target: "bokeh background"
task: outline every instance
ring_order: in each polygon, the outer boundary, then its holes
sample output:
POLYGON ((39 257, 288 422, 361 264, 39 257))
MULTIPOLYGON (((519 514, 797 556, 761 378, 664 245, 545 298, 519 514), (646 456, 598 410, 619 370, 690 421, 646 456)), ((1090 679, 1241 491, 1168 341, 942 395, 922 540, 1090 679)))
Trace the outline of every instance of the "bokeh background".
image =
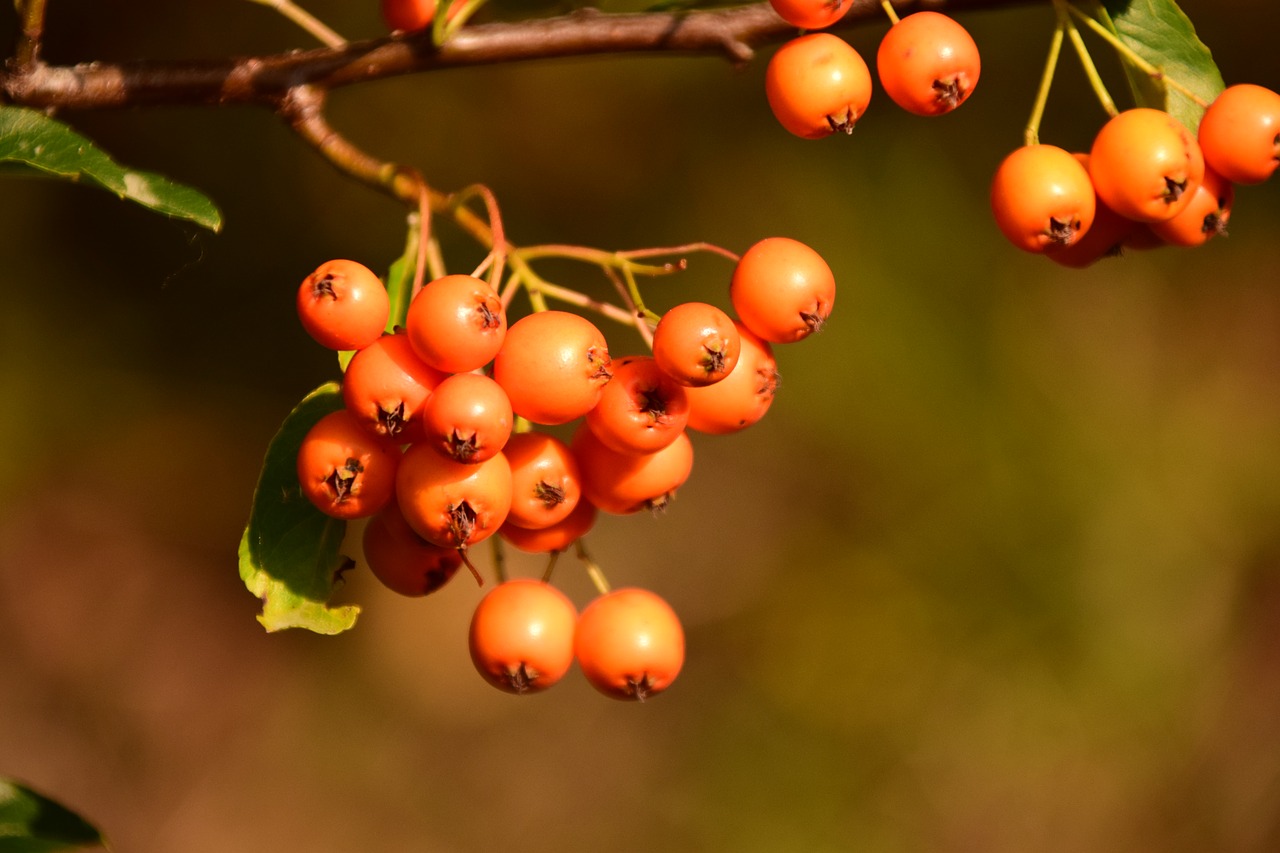
MULTIPOLYGON (((353 571, 340 597, 364 608, 354 631, 337 637, 263 632, 236 569, 236 549, 265 446, 295 401, 338 370, 298 327, 291 302, 298 281, 322 260, 346 255, 383 270, 403 245, 404 210, 331 170, 265 110, 181 108, 65 116, 122 161, 201 187, 224 208, 225 232, 206 235, 81 186, 6 180, 0 205, 0 447, 0 770, 76 807, 130 853, 489 851, 1274 851, 1280 840, 1280 187, 1242 188, 1228 238, 1199 249, 1136 253, 1078 272, 1011 249, 990 222, 985 191, 995 164, 1020 141, 1053 20, 1048 4, 962 16, 984 52, 982 83, 958 113, 929 121, 899 112, 880 92, 852 137, 805 143, 777 128, 763 98, 764 58, 738 69, 717 58, 633 57, 533 63, 390 80, 334 93, 333 123, 376 155, 416 166, 443 190, 483 181, 498 194, 510 239, 625 249, 708 240, 740 251, 765 235, 793 235, 824 253, 840 283, 836 312, 821 336, 777 350, 784 386, 767 419, 736 437, 698 439, 694 476, 664 517, 603 518, 589 543, 614 585, 646 585, 671 600, 687 625, 689 662, 671 691, 639 707, 600 697, 575 673, 549 693, 517 699, 483 685, 468 660, 464 631, 480 592, 463 576, 430 599, 401 599, 353 571)), ((249 54, 310 45, 305 34, 251 2, 50 0, 47 57, 52 61, 249 54)), ((1185 2, 1228 81, 1280 86, 1275 2, 1185 2)), ((1104 117, 1066 54, 1041 137, 1068 148, 1085 146, 1104 117)), ((655 306, 695 297, 727 305, 728 262, 696 255, 686 273, 647 286, 655 306)), ((350 39, 381 34, 375 1, 316 0, 308 7, 350 39)), ((566 558, 557 579, 580 607, 592 597, 585 575, 566 558)), ((442 224, 446 255, 465 270, 475 251, 442 224)), ((870 57, 884 24, 846 34, 870 57)), ((512 573, 538 574, 541 561, 514 555, 512 573)), ((617 328, 615 353, 639 345, 617 328)))

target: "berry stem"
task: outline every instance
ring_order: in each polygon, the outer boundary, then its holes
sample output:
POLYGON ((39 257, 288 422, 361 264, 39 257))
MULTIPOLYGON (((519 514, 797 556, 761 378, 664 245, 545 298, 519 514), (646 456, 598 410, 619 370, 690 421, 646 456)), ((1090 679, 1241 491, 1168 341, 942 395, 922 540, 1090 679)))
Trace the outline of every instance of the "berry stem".
MULTIPOLYGON (((416 295, 425 283, 427 249, 432 244, 431 237, 431 228, 432 222, 431 215, 430 192, 426 183, 419 174, 420 181, 418 213, 418 222, 417 245, 415 255, 415 268, 412 287, 409 295, 416 295)), ((408 299, 403 308, 403 315, 407 315, 408 299)))
POLYGON ((598 564, 592 559, 587 551, 584 543, 580 538, 575 544, 575 551, 578 558, 583 564, 590 579, 600 595, 604 595, 610 592, 611 588, 598 564))
MULTIPOLYGON (((1064 14, 1060 12, 1067 35, 1070 39, 1083 68, 1085 74, 1096 96, 1107 115, 1114 117, 1118 112, 1116 105, 1105 86, 1079 31, 1072 21, 1069 14, 1064 14)), ((1061 6, 1061 0, 1054 0, 1057 5, 1061 6)))
POLYGON ((546 310, 545 297, 549 297, 578 307, 594 311, 608 318, 624 324, 631 324, 632 317, 616 305, 599 301, 573 289, 553 284, 540 277, 528 264, 522 251, 511 254, 511 264, 515 273, 512 278, 518 278, 533 303, 536 297, 535 310, 546 310))
MULTIPOLYGON (((632 259, 671 255, 681 255, 694 252, 704 252, 720 255, 736 263, 740 259, 740 255, 718 245, 703 241, 678 246, 624 251, 615 253, 620 257, 628 260, 632 259)), ((662 268, 666 272, 672 272, 685 269, 687 265, 686 259, 682 258, 673 264, 667 264, 662 268)))
POLYGON ((632 324, 635 328, 647 347, 651 350, 653 345, 653 330, 648 320, 648 312, 637 308, 632 301, 627 286, 614 268, 605 268, 606 275, 611 280, 623 303, 631 314, 632 324))
POLYGON ((469 569, 476 581, 478 586, 484 587, 484 581, 483 577, 468 556, 466 547, 463 546, 456 549, 464 565, 469 569))
POLYGON ((437 0, 437 7, 432 26, 432 42, 438 48, 442 46, 458 32, 468 20, 487 0, 437 0))
POLYGON ((313 15, 290 0, 249 0, 247 1, 272 8, 307 32, 327 47, 334 48, 339 48, 347 45, 347 40, 323 23, 313 15))
POLYGON ((504 544, 498 535, 490 537, 492 559, 495 578, 495 583, 500 584, 506 581, 507 577, 506 566, 506 556, 504 544))
POLYGON ((1064 16, 1062 10, 1058 8, 1052 37, 1029 120, 1024 130, 1024 145, 1034 145, 1039 143, 1039 130, 1059 59, 1065 31, 1064 16))
POLYGON ((635 264, 631 258, 657 254, 669 254, 672 250, 660 249, 636 250, 629 252, 614 252, 582 246, 559 244, 541 244, 522 248, 512 251, 527 261, 549 258, 557 258, 573 260, 602 267, 630 267, 636 272, 643 275, 658 276, 670 274, 685 269, 682 263, 656 265, 648 264, 635 264))
POLYGON ((493 193, 486 185, 476 184, 460 190, 451 197, 450 203, 455 209, 464 207, 471 198, 480 198, 484 203, 489 226, 489 253, 472 275, 479 276, 486 267, 489 271, 488 283, 496 290, 502 278, 505 261, 511 248, 506 239, 499 206, 493 193))
POLYGON ((1166 76, 1162 70, 1148 61, 1127 45, 1105 26, 1097 20, 1066 0, 1054 0, 1056 6, 1064 6, 1069 14, 1073 15, 1112 47, 1126 61, 1151 78, 1180 93, 1202 108, 1207 108, 1208 102, 1174 78, 1166 76))
POLYGON ((548 562, 541 579, 543 583, 550 583, 554 569, 562 552, 560 551, 550 551, 548 562))
POLYGON ((898 23, 900 19, 892 5, 891 0, 881 0, 881 5, 886 14, 894 25, 898 23))
POLYGON ((624 267, 621 271, 627 298, 635 316, 646 316, 650 313, 644 304, 633 270, 629 267, 624 267))
POLYGON ((18 43, 13 66, 18 69, 30 69, 39 63, 43 37, 45 14, 45 0, 19 0, 16 7, 21 19, 21 35, 18 43))

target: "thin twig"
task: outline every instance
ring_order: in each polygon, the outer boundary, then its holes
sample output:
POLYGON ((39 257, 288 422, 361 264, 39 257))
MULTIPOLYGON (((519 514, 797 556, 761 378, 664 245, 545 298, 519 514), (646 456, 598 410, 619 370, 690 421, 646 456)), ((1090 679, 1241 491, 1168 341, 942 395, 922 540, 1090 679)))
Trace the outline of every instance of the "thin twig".
MULTIPOLYGON (((390 77, 452 67, 499 64, 561 57, 634 53, 722 56, 739 65, 752 59, 756 47, 793 38, 797 29, 783 21, 766 1, 750 5, 697 11, 606 14, 586 8, 558 17, 465 26, 440 47, 433 46, 430 31, 402 33, 330 47, 250 57, 231 57, 210 61, 174 60, 170 61, 86 62, 71 66, 40 66, 0 69, 0 96, 15 104, 78 110, 113 109, 138 106, 256 104, 274 109, 290 90, 307 85, 329 90, 390 77)), ((955 14, 971 10, 1029 5, 1043 0, 944 0, 929 5, 955 14)), ((879 0, 854 0, 838 28, 847 29, 884 16, 879 0)))
POLYGON ((290 0, 247 0, 250 2, 267 6, 275 10, 307 32, 323 44, 333 48, 344 47, 348 41, 326 25, 310 13, 290 0))
POLYGON ((18 5, 22 28, 15 54, 15 65, 20 72, 29 73, 39 64, 43 36, 45 13, 45 0, 26 0, 18 5))

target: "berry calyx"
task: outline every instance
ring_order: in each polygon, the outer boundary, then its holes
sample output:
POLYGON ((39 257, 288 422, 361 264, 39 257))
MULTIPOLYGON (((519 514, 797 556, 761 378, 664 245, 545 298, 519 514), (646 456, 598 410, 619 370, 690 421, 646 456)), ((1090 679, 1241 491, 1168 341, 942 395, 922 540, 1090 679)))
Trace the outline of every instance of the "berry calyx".
POLYGON ((536 424, 551 425, 566 423, 584 415, 596 405, 605 386, 612 377, 610 355, 605 337, 592 322, 574 313, 550 310, 527 315, 512 325, 503 346, 494 360, 493 377, 507 393, 515 413, 536 424))
POLYGON ((389 297, 380 279, 371 270, 356 261, 337 259, 322 264, 303 280, 297 292, 296 307, 300 321, 309 335, 324 347, 341 351, 357 350, 369 345, 380 337, 388 321, 390 308, 389 297))
POLYGON ((325 416, 309 429, 301 442, 297 459, 297 473, 302 493, 322 512, 335 518, 352 519, 373 515, 389 503, 392 497, 400 458, 400 452, 364 429, 349 411, 341 409, 325 416))
POLYGON ((574 639, 574 655, 585 677, 599 691, 612 698, 642 702, 668 689, 682 669, 685 653, 685 636, 680 620, 667 602, 656 594, 642 588, 630 587, 613 590, 594 599, 580 614, 574 639))
POLYGON ((923 116, 939 115, 952 111, 970 97, 978 81, 981 64, 977 45, 966 29, 951 17, 937 12, 921 11, 904 17, 892 25, 880 42, 876 63, 878 76, 882 86, 893 101, 908 112, 923 116))
POLYGON ((1122 216, 1140 222, 1154 222, 1172 218, 1188 204, 1203 178, 1205 165, 1200 147, 1194 136, 1170 114, 1151 108, 1135 108, 1121 112, 1106 122, 1095 137, 1090 153, 1089 170, 1098 198, 1122 216))
POLYGON ((850 134, 868 106, 872 91, 870 71, 860 54, 844 40, 830 33, 811 33, 791 40, 780 47, 771 58, 766 69, 766 96, 775 117, 791 133, 806 139, 817 139, 837 133, 850 134))
POLYGON ((835 280, 832 271, 820 254, 805 244, 787 237, 770 237, 757 242, 744 253, 736 265, 730 283, 730 299, 741 323, 765 340, 775 343, 791 343, 801 340, 822 329, 834 306, 835 280))
POLYGON ((690 386, 701 386, 715 383, 727 376, 737 362, 740 345, 737 332, 731 317, 715 306, 700 302, 685 302, 675 306, 663 314, 654 331, 652 344, 653 358, 661 370, 680 384, 690 386))
POLYGON ((501 301, 487 282, 469 275, 453 274, 429 282, 413 298, 406 317, 406 330, 414 349, 422 360, 438 370, 448 373, 464 373, 481 368, 491 361, 503 344, 507 330, 506 313, 501 301))
POLYGON ((503 691, 519 695, 540 692, 560 681, 572 664, 577 611, 567 596, 546 582, 532 579, 512 579, 499 584, 487 593, 476 607, 470 624, 468 645, 472 660, 479 674, 488 682, 503 691))
POLYGON ((1009 241, 1026 252, 1039 253, 1072 245, 1090 229, 1096 213, 1096 197, 1090 174, 1076 157, 1062 148, 1045 144, 1032 144, 1017 148, 1006 156, 997 168, 990 189, 990 203, 997 225, 1009 241))

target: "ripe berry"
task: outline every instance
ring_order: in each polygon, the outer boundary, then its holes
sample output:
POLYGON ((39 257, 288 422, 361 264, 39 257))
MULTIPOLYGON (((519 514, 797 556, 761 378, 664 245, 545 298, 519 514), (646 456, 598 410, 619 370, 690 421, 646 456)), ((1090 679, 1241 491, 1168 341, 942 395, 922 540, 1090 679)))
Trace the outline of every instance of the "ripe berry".
POLYGON ((564 551, 593 528, 598 514, 596 507, 584 498, 578 500, 571 512, 562 519, 546 527, 534 529, 514 525, 510 519, 499 528, 499 536, 516 548, 529 553, 551 553, 564 551))
POLYGON ((561 521, 573 511, 581 497, 581 475, 577 462, 570 449, 561 439, 544 432, 531 431, 512 435, 503 451, 510 465, 512 477, 512 502, 506 524, 535 529, 548 527, 561 521))
POLYGON ((585 498, 603 511, 614 514, 631 514, 644 509, 661 510, 674 499, 676 490, 689 478, 693 463, 693 446, 686 433, 682 431, 673 442, 656 452, 645 454, 620 453, 605 446, 584 423, 577 429, 571 442, 571 447, 582 475, 582 491, 585 498))
POLYGON ((436 369, 449 373, 463 373, 478 369, 489 363, 503 344, 507 328, 505 310, 498 296, 486 282, 473 276, 456 274, 442 277, 427 284, 413 297, 406 318, 406 330, 414 348, 422 360, 436 369))
MULTIPOLYGON (((1095 213, 1093 221, 1088 230, 1067 246, 1052 245, 1046 248, 1044 254, 1056 263, 1069 268, 1085 268, 1100 259, 1120 255, 1125 242, 1139 224, 1119 215, 1095 197, 1095 213)), ((1077 152, 1072 155, 1088 170, 1089 154, 1077 152)))
POLYGON ((416 441, 421 438, 421 411, 432 391, 448 375, 429 366, 416 355, 406 334, 401 332, 383 336, 354 354, 343 376, 342 389, 345 406, 367 430, 383 438, 401 443, 416 441))
POLYGON ((843 39, 829 33, 811 33, 791 40, 780 47, 771 58, 766 69, 766 96, 775 117, 791 133, 806 139, 822 138, 838 131, 850 134, 868 106, 872 91, 870 71, 859 53, 843 39))
POLYGON ((1167 244, 1189 247, 1201 245, 1216 236, 1225 236, 1234 198, 1234 186, 1211 169, 1206 167, 1203 181, 1197 188, 1192 198, 1182 211, 1170 219, 1149 224, 1151 231, 1167 244))
POLYGON ((630 356, 613 361, 613 378, 604 388, 598 402, 585 416, 586 424, 604 445, 620 453, 652 453, 670 444, 684 430, 688 417, 688 402, 685 388, 660 369, 654 357, 630 356))
POLYGON ((1280 164, 1280 94, 1266 88, 1252 84, 1238 84, 1227 88, 1210 104, 1201 120, 1198 130, 1198 139, 1207 165, 1231 183, 1248 185, 1265 182, 1280 164))
POLYGON ((384 21, 391 31, 413 31, 423 29, 432 23, 436 10, 436 0, 380 0, 380 10, 384 21))
POLYGON ((323 346, 340 351, 358 350, 372 343, 381 336, 389 317, 389 297, 380 279, 368 268, 354 261, 339 259, 324 263, 304 279, 297 292, 296 306, 300 321, 310 336, 323 346))
POLYGON ((514 419, 511 404, 504 390, 491 377, 474 373, 459 373, 446 378, 436 387, 423 408, 422 417, 423 440, 448 457, 464 463, 479 463, 491 457, 503 449, 511 434, 514 419))
POLYGON ((1007 238, 1018 248, 1035 253, 1071 245, 1090 229, 1096 212, 1096 198, 1090 174, 1076 157, 1062 148, 1042 143, 1017 148, 1003 159, 993 178, 990 193, 991 207, 998 226, 1007 238))
POLYGON ((462 557, 456 549, 437 546, 420 537, 406 522, 394 500, 369 520, 362 535, 362 548, 366 561, 375 577, 385 586, 393 591, 406 596, 424 596, 439 589, 452 578, 462 564, 462 557))
POLYGON ((500 453, 480 463, 466 464, 449 459, 431 447, 419 443, 406 450, 395 479, 396 498, 407 522, 420 536, 441 547, 462 549, 486 539, 495 532, 507 516, 511 501, 511 472, 505 456, 500 453))
POLYGON ((773 9, 781 18, 796 27, 807 30, 823 29, 837 23, 849 9, 850 0, 770 0, 773 9))
POLYGON ((571 601, 559 590, 544 581, 524 578, 505 581, 488 592, 477 606, 470 625, 469 650, 476 669, 485 680, 502 690, 516 694, 532 693, 546 689, 560 680, 572 665, 577 612, 571 601))
POLYGON ((1204 175, 1204 160, 1196 138, 1169 113, 1149 108, 1135 108, 1120 113, 1109 120, 1096 135, 1091 149, 1089 170, 1098 198, 1122 216, 1140 222, 1153 222, 1171 218, 1189 203, 1204 175))
POLYGON ((977 46, 965 28, 949 16, 937 12, 923 11, 906 16, 890 27, 879 45, 877 56, 877 72, 882 86, 893 101, 911 113, 927 116, 949 113, 969 97, 978 81, 980 70, 980 58, 977 46))
POLYGON ((515 413, 536 424, 551 425, 566 423, 584 415, 597 403, 604 386, 611 378, 611 362, 605 337, 595 325, 580 315, 562 311, 542 311, 525 316, 513 324, 494 362, 493 377, 507 393, 515 413))
POLYGON ((321 511, 335 518, 352 519, 373 515, 389 503, 393 495, 400 456, 399 451, 364 429, 349 411, 342 409, 322 417, 304 436, 297 458, 297 472, 302 493, 321 511))
POLYGON ((785 237, 774 237, 758 241, 743 254, 735 267, 730 284, 730 298, 740 321, 763 339, 776 343, 796 342, 821 329, 832 311, 835 297, 835 280, 830 268, 819 254, 804 243, 785 237))
POLYGON ((741 340, 740 356, 733 370, 724 380, 713 385, 687 389, 689 404, 688 428, 704 433, 723 434, 739 431, 759 421, 771 406, 780 382, 776 362, 769 343, 760 338, 743 325, 735 321, 741 340))
POLYGON ((617 699, 643 701, 667 689, 681 671, 685 654, 685 637, 680 621, 668 603, 650 591, 634 587, 617 589, 596 598, 584 609, 579 617, 574 639, 574 654, 584 675, 593 686, 606 695, 617 699))
POLYGON ((699 302, 686 302, 674 306, 663 315, 654 330, 652 346, 653 356, 659 368, 682 385, 697 386, 712 384, 721 380, 732 370, 738 358, 739 346, 738 334, 732 320, 725 312, 710 304, 699 302))

